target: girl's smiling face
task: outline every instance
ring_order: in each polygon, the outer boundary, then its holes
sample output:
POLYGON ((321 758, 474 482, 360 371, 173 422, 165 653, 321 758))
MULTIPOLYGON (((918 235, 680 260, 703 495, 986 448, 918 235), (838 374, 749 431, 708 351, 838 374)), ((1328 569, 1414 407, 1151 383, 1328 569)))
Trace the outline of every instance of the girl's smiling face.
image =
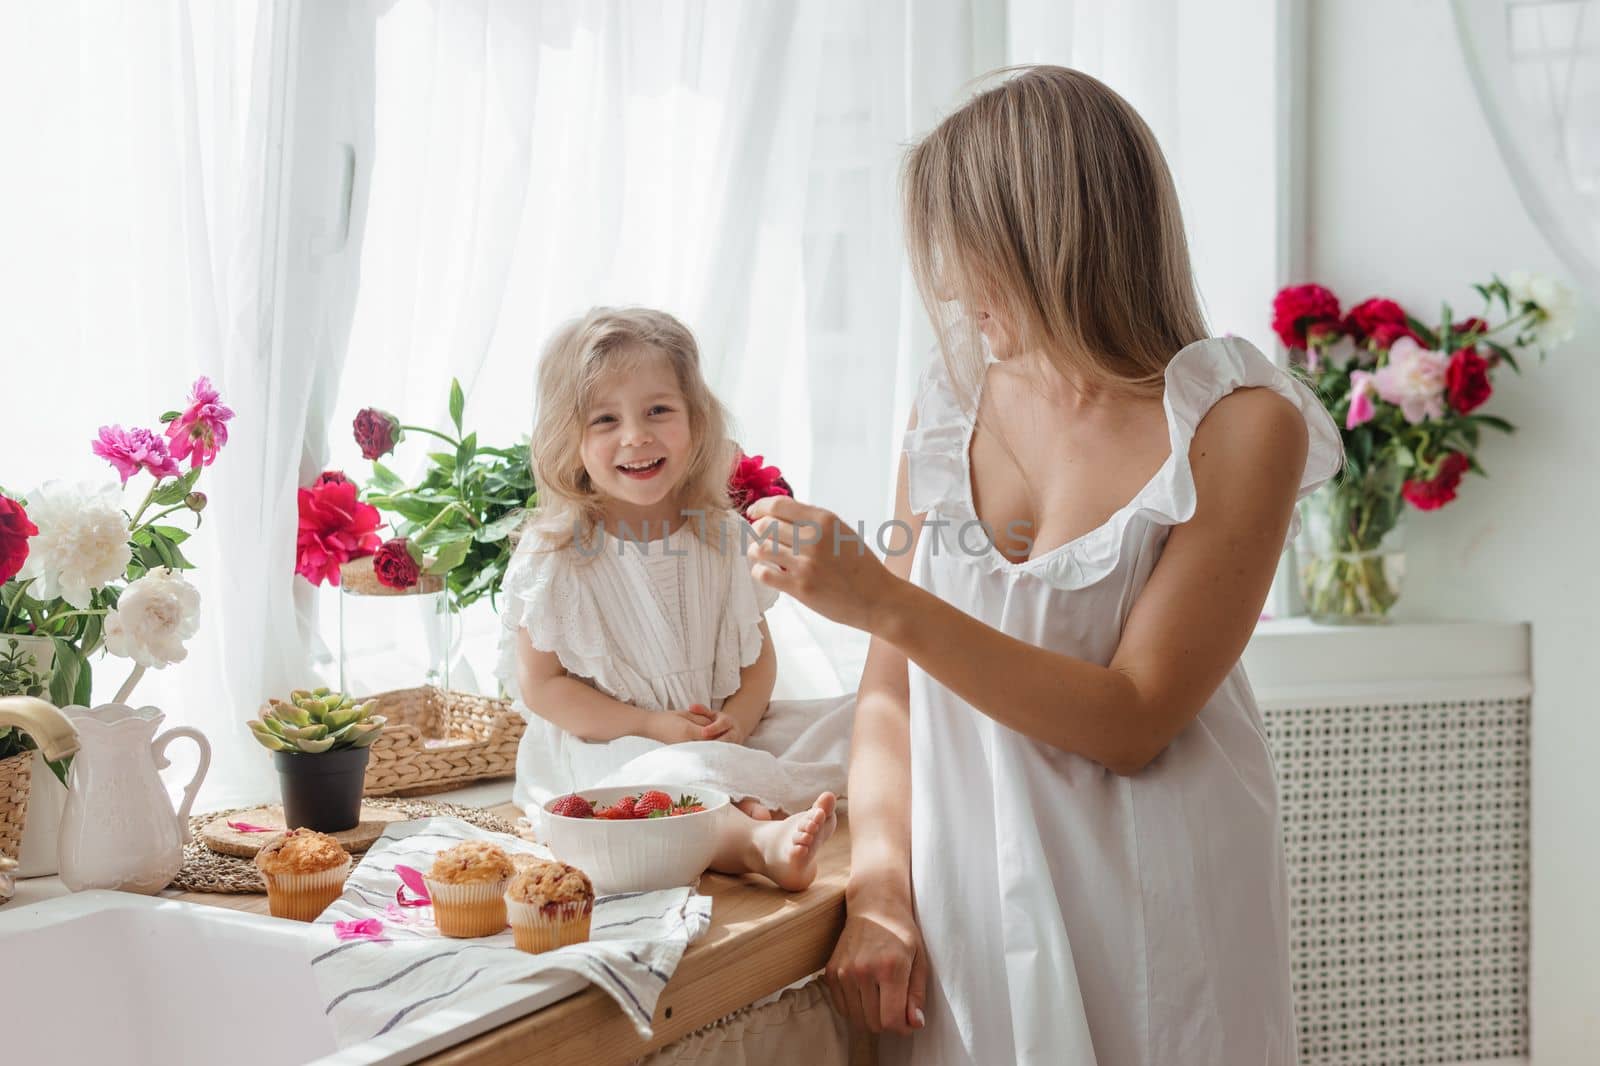
POLYGON ((676 491, 686 471, 693 442, 687 404, 671 364, 650 348, 628 354, 643 357, 628 359, 628 367, 606 374, 597 384, 585 415, 580 457, 595 489, 621 506, 621 513, 608 516, 615 520, 675 521, 676 491))

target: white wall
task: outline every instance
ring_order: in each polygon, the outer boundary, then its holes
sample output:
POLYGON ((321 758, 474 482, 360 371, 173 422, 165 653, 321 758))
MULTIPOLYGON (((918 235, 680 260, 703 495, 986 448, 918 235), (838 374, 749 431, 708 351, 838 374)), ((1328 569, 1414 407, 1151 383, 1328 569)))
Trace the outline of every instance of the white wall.
MULTIPOLYGON (((1600 510, 1595 491, 1600 460, 1600 429, 1594 406, 1600 395, 1600 294, 1588 293, 1578 338, 1543 365, 1525 366, 1524 378, 1501 376, 1491 409, 1522 427, 1513 438, 1490 440, 1481 457, 1492 479, 1470 478, 1459 501, 1429 516, 1413 512, 1408 533, 1408 578, 1401 618, 1527 620, 1534 624, 1532 1033, 1536 1066, 1600 1062, 1600 809, 1600 704, 1591 681, 1600 575, 1594 559, 1600 510)), ((1432 319, 1442 298, 1463 312, 1476 306, 1470 283, 1521 267, 1562 276, 1562 267, 1523 210, 1472 92, 1446 0, 1310 0, 1308 279, 1328 284, 1347 304, 1379 292, 1432 319)))

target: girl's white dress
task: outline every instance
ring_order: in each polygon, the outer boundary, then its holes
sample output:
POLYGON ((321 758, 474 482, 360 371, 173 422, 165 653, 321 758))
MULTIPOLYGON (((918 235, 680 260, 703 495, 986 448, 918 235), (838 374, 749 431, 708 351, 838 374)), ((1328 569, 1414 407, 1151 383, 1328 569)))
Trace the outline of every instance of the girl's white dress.
MULTIPOLYGON (((1237 664, 1198 716, 1144 772, 1129 778, 1024 736, 973 709, 912 664, 910 671, 912 874, 916 908, 931 967, 926 1029, 908 1039, 885 1039, 883 1061, 933 1066, 1066 1062, 1078 1066, 1282 1066, 1297 1061, 1287 946, 1286 881, 1273 762, 1244 668, 1237 664)), ((1188 452, 1196 427, 1215 402, 1238 387, 1267 387, 1294 402, 1310 429, 1310 452, 1299 490, 1303 496, 1336 473, 1341 461, 1340 434, 1314 395, 1240 338, 1202 340, 1179 351, 1164 374, 1171 456, 1145 487, 1102 526, 1046 554, 1016 565, 991 549, 968 555, 958 541, 962 523, 975 520, 968 456, 974 418, 937 362, 925 376, 906 450, 911 510, 950 525, 924 528, 914 561, 913 581, 991 626, 1045 648, 1096 663, 1109 663, 1131 607, 1157 564, 1171 528, 1193 517, 1196 499, 1188 452)))
POLYGON ((749 526, 730 514, 725 551, 701 540, 692 521, 656 541, 629 541, 602 534, 590 547, 543 551, 535 535, 522 538, 503 579, 502 629, 496 674, 529 724, 519 747, 514 800, 525 808, 582 788, 643 784, 704 785, 792 812, 804 809, 823 791, 844 791, 855 694, 828 699, 773 701, 746 745, 715 741, 666 745, 633 735, 602 743, 582 741, 534 713, 522 698, 517 675, 517 643, 524 628, 534 648, 555 653, 568 673, 621 701, 652 710, 686 710, 698 703, 715 710, 741 686, 741 669, 754 663, 762 648, 761 621, 778 593, 753 581, 738 531, 749 526))

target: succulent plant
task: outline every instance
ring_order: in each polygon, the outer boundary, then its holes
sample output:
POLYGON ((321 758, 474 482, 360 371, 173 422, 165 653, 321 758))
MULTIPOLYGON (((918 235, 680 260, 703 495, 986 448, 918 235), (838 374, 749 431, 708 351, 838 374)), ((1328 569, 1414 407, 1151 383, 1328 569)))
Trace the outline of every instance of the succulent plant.
POLYGON ((250 720, 249 726, 257 741, 270 750, 314 754, 369 746, 381 732, 386 720, 382 715, 372 715, 373 701, 357 703, 351 696, 321 687, 313 690, 298 689, 291 692, 289 701, 269 700, 269 706, 258 720, 250 720))

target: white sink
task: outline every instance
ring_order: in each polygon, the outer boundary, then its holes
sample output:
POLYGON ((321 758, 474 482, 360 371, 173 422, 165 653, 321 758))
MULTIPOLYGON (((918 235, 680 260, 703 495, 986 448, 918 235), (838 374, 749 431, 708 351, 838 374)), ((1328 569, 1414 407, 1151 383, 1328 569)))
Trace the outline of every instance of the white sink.
POLYGON ((340 1051, 319 1000, 309 966, 308 927, 261 916, 159 898, 95 891, 0 909, 0 1007, 9 1021, 0 1044, 6 1064, 76 1064, 282 1066, 317 1062, 321 1066, 393 1066, 413 1062, 581 990, 586 982, 571 974, 548 974, 494 989, 396 1028, 382 1037, 340 1051))

